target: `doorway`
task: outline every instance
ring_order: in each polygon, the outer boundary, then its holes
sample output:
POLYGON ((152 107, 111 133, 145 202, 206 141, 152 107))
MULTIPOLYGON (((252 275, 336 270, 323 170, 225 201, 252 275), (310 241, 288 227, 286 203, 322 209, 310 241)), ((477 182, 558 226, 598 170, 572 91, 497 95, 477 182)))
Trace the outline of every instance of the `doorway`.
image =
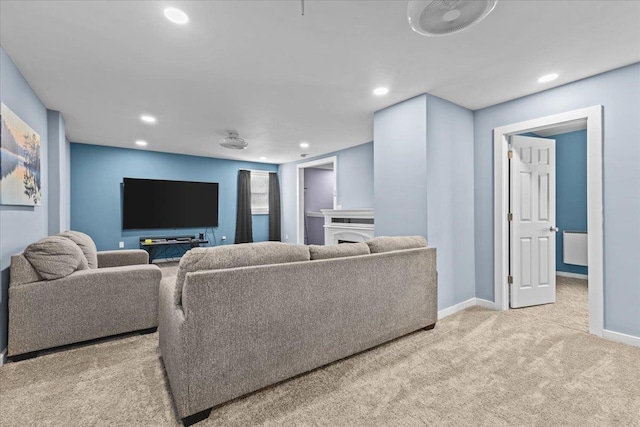
MULTIPOLYGON (((602 171, 602 105, 587 108, 554 115, 500 127, 494 129, 494 271, 495 308, 501 310, 508 310, 513 289, 511 272, 510 245, 511 224, 509 220, 510 216, 509 142, 512 136, 531 132, 538 133, 561 126, 586 126, 587 140, 587 220, 589 233, 587 238, 588 258, 588 274, 589 332, 602 337, 603 323, 603 226, 602 171)), ((555 227, 555 224, 550 224, 548 228, 555 227)))
POLYGON ((510 274, 512 278, 510 293, 510 308, 537 307, 525 310, 527 314, 575 329, 589 331, 587 246, 588 240, 587 215, 587 150, 586 120, 522 135, 511 136, 510 181, 510 274))
POLYGON ((324 217, 320 211, 322 209, 336 209, 337 205, 337 157, 333 156, 308 162, 297 164, 297 236, 296 243, 301 244, 324 244, 324 217))

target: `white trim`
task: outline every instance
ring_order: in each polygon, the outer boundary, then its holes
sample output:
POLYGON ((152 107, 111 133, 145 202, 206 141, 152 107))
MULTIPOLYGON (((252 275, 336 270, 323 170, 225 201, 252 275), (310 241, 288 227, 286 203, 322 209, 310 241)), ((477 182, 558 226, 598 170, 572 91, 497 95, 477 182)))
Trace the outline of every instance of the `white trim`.
POLYGON ((602 335, 602 337, 606 339, 623 343, 636 347, 640 347, 640 337, 625 334, 604 329, 602 335))
POLYGON ((5 362, 7 350, 7 347, 0 352, 0 367, 3 366, 3 365, 5 362))
POLYGON ((333 187, 333 209, 337 209, 337 184, 338 162, 337 156, 332 156, 297 164, 296 175, 296 244, 304 244, 304 169, 316 166, 332 163, 333 165, 334 176, 333 187))
POLYGON ((588 280, 588 275, 575 273, 566 272, 556 271, 556 276, 566 277, 579 279, 588 280))
POLYGON ((480 306, 481 307, 493 310, 495 310, 495 304, 494 302, 479 298, 476 298, 476 305, 480 306))
MULTIPOLYGON (((490 301, 479 298, 470 298, 470 299, 438 311, 438 319, 439 321, 458 312, 474 306, 478 306, 490 309, 499 310, 499 309, 495 307, 495 303, 490 301)), ((603 329, 602 332, 602 338, 613 341, 619 342, 640 348, 640 337, 603 329)))
POLYGON ((438 320, 441 320, 449 316, 465 309, 476 305, 476 298, 470 298, 470 299, 438 311, 438 320))
POLYGON ((588 227, 589 237, 588 243, 589 287, 589 330, 591 334, 602 336, 604 319, 603 288, 603 168, 602 149, 603 145, 602 126, 603 106, 598 105, 590 107, 499 127, 494 129, 494 295, 496 309, 509 310, 509 300, 507 280, 508 268, 508 224, 506 220, 508 211, 508 160, 507 156, 509 136, 516 134, 551 128, 563 123, 587 119, 587 125, 588 227))
POLYGON ((495 306, 493 302, 478 298, 470 298, 470 299, 438 311, 438 320, 441 320, 449 316, 458 312, 474 306, 478 306, 491 309, 495 309, 495 306))

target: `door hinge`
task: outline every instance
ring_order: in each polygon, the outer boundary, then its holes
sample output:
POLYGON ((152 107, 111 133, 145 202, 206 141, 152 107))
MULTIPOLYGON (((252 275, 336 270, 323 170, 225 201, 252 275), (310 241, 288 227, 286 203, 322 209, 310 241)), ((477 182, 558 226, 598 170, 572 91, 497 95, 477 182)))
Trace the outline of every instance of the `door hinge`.
POLYGON ((509 284, 513 284, 513 277, 512 275, 508 275, 507 279, 508 283, 509 284))
POLYGON ((508 153, 508 158, 511 159, 513 158, 513 150, 509 150, 508 153))
POLYGON ((508 213, 508 221, 513 221, 513 215, 512 213, 508 213))

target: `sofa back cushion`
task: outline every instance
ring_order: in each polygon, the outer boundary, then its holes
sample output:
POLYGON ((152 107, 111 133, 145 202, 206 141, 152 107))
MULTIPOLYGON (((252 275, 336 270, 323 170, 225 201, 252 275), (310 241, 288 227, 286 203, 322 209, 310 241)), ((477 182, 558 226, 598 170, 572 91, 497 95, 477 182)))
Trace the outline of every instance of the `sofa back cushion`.
POLYGON ((182 291, 187 273, 199 271, 225 269, 250 266, 306 261, 310 260, 309 247, 288 244, 279 242, 261 242, 257 243, 240 244, 207 248, 194 248, 189 251, 181 258, 176 279, 175 296, 176 305, 182 303, 182 291))
POLYGON ((80 247, 70 239, 60 236, 50 236, 28 246, 24 251, 24 256, 43 279, 48 280, 53 280, 68 276, 78 270, 88 269, 88 263, 80 247))
POLYGON ((43 280, 43 278, 39 275, 37 271, 29 262, 26 258, 23 253, 11 256, 10 273, 10 286, 14 286, 24 284, 36 282, 43 280))
POLYGON ((309 245, 310 259, 315 260, 337 258, 371 254, 369 247, 366 243, 345 243, 341 244, 327 246, 317 245, 309 245))
POLYGON ((94 242, 90 236, 84 233, 77 231, 73 231, 69 230, 58 234, 71 240, 79 246, 87 260, 88 266, 91 269, 99 268, 98 267, 97 248, 94 242))
POLYGON ((413 249, 427 246, 427 240, 422 236, 397 236, 391 237, 383 236, 381 237, 377 237, 366 242, 368 245, 371 253, 380 253, 399 250, 413 249))

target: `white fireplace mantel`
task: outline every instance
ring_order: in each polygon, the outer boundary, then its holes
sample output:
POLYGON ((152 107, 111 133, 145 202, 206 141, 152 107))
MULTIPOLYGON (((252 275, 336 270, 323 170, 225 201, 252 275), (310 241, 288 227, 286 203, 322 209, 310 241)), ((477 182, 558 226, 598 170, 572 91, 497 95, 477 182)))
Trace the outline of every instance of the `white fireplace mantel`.
POLYGON ((334 245, 343 242, 363 242, 374 238, 374 209, 323 209, 321 211, 324 216, 325 220, 324 228, 325 232, 325 245, 334 245))

